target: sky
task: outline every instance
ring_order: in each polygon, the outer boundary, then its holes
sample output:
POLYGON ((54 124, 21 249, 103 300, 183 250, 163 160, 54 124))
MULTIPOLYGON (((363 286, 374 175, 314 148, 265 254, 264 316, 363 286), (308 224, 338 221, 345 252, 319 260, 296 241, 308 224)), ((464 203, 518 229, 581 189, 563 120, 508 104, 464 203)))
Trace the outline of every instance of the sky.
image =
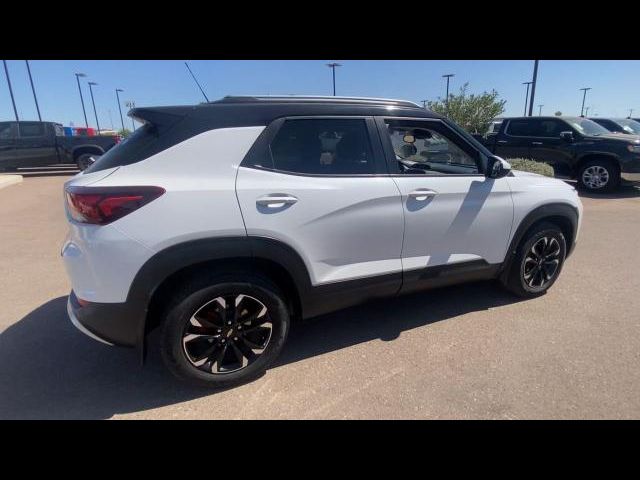
MULTIPOLYGON (((531 80, 534 62, 530 60, 514 61, 460 60, 450 61, 334 60, 287 60, 234 61, 228 60, 187 60, 210 100, 229 95, 283 94, 332 95, 331 69, 324 65, 331 61, 343 63, 336 71, 336 95, 394 98, 411 100, 417 103, 444 97, 446 84, 442 74, 456 74, 451 80, 450 91, 455 93, 466 81, 472 94, 495 89, 506 102, 505 116, 523 115, 526 89, 522 82, 531 80)), ((120 87, 123 116, 128 112, 124 102, 131 100, 138 106, 195 104, 205 100, 181 60, 125 61, 105 60, 30 60, 30 67, 43 120, 54 121, 67 125, 84 126, 84 118, 74 72, 86 73, 81 83, 89 125, 95 128, 96 122, 87 81, 97 82, 93 89, 100 128, 121 128, 115 89, 120 87)), ((557 110, 566 115, 579 115, 582 101, 581 87, 591 87, 584 105, 590 108, 589 116, 627 117, 631 108, 640 117, 640 61, 586 61, 540 60, 534 114, 539 112, 538 105, 542 104, 542 114, 553 115, 557 110)), ((20 120, 38 120, 25 62, 21 60, 8 60, 7 64, 20 120)), ((14 120, 14 114, 3 68, 0 72, 0 120, 14 120)), ((131 128, 131 119, 124 116, 125 127, 131 128)))

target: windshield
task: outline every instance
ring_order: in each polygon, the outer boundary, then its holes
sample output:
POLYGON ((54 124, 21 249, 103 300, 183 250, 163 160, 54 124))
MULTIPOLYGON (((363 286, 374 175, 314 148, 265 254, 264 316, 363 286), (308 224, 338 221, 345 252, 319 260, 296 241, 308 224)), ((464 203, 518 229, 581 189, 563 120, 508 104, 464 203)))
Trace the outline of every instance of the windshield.
POLYGON ((573 117, 575 118, 566 118, 566 121, 572 125, 579 133, 586 135, 598 135, 611 133, 607 129, 593 121, 585 118, 573 117))
POLYGON ((640 123, 631 119, 620 119, 615 121, 621 125, 623 129, 629 133, 634 134, 640 134, 640 123))

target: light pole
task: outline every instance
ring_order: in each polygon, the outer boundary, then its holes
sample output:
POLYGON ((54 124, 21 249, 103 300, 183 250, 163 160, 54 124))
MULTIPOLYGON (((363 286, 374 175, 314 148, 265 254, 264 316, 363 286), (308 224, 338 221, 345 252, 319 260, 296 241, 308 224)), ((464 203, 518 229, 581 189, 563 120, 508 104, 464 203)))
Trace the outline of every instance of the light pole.
POLYGON ((16 122, 19 122, 19 119, 15 102, 12 88, 11 84, 8 70, 6 60, 3 60, 4 68, 7 81, 10 94, 12 102, 14 112, 16 120, 16 122))
POLYGON ((587 106, 585 109, 585 116, 588 117, 588 112, 590 107, 587 106))
POLYGON ((332 69, 333 85, 333 96, 336 96, 336 90, 335 75, 335 71, 336 67, 340 67, 343 65, 333 62, 335 63, 330 63, 326 64, 328 67, 332 69))
POLYGON ((427 109, 426 108, 426 104, 428 100, 422 100, 423 106, 423 108, 427 109))
POLYGON ((446 108, 446 113, 448 117, 449 111, 449 90, 450 78, 455 76, 455 74, 446 74, 441 77, 446 78, 446 98, 445 102, 446 108))
MULTIPOLYGON (((136 108, 135 107, 135 102, 133 101, 127 101, 126 103, 125 101, 125 106, 130 109, 136 108)), ((133 117, 131 117, 133 131, 135 131, 135 125, 133 117)))
POLYGON ((538 105, 539 109, 539 116, 541 116, 542 107, 545 105, 541 104, 540 104, 538 105))
POLYGON ((94 98, 92 90, 92 86, 96 86, 99 85, 95 82, 91 82, 91 80, 88 84, 90 89, 90 93, 94 111, 94 113, 96 121, 98 133, 99 136, 100 134, 100 128, 94 98))
POLYGON ((81 77, 85 77, 87 76, 83 73, 75 73, 76 78, 80 95, 82 106, 85 121, 85 125, 87 129, 88 127, 88 122, 84 103, 79 79, 81 77))
POLYGON ((527 110, 529 94, 529 91, 530 85, 534 82, 530 81, 528 82, 523 82, 522 84, 527 86, 526 91, 526 95, 524 109, 524 116, 528 115, 527 114, 527 110))
POLYGON ((537 83, 537 79, 538 65, 539 61, 535 59, 534 64, 534 68, 532 81, 531 94, 531 98, 530 100, 528 116, 532 116, 533 107, 534 103, 535 92, 537 83))
POLYGON ((28 60, 25 60, 26 65, 31 86, 37 111, 38 115, 39 121, 42 121, 36 94, 32 77, 28 60))
POLYGON ((123 130, 125 129, 123 119, 121 108, 121 104, 119 98, 119 92, 123 92, 124 90, 117 88, 115 90, 117 98, 117 102, 118 104, 121 121, 122 129, 123 130))
POLYGON ((633 114, 634 109, 630 109, 629 117, 627 118, 631 118, 632 116, 632 112, 633 114))
POLYGON ((591 87, 585 87, 583 88, 578 89, 582 91, 583 91, 583 97, 581 111, 581 117, 584 117, 584 107, 586 96, 587 91, 591 89, 591 87))

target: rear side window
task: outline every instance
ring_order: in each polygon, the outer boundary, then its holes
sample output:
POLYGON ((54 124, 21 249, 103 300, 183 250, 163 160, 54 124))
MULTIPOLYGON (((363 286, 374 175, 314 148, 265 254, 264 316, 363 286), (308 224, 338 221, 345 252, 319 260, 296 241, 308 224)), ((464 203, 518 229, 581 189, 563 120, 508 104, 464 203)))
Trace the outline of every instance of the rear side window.
POLYGON ((375 163, 365 119, 295 119, 285 121, 270 145, 270 150, 273 168, 281 171, 304 174, 348 175, 367 174, 374 174, 376 170, 375 163))
POLYGON ((19 131, 20 137, 24 138, 33 137, 40 137, 45 135, 45 128, 44 124, 40 123, 29 123, 19 122, 19 131))
POLYGON ((146 124, 138 128, 134 133, 115 146, 111 148, 84 172, 89 173, 120 166, 132 164, 147 158, 163 148, 156 148, 160 141, 160 133, 157 128, 150 124, 146 124))
POLYGON ((508 125, 506 133, 513 136, 533 136, 533 126, 532 122, 525 120, 511 120, 508 125))
POLYGON ((0 140, 6 140, 13 139, 14 135, 13 136, 13 131, 12 124, 10 123, 3 123, 5 124, 0 124, 0 140))

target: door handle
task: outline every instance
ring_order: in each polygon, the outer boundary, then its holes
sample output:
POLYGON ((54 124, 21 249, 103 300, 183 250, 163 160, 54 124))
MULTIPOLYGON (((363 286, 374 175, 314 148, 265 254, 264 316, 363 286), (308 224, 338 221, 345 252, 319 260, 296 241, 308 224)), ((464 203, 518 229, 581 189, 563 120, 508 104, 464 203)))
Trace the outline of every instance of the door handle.
POLYGON ((498 140, 497 143, 503 144, 508 143, 506 140, 498 140))
POLYGON ((299 200, 295 197, 290 195, 282 194, 275 194, 273 195, 268 195, 258 198, 255 202, 259 205, 264 206, 271 208, 280 208, 286 205, 290 205, 295 203, 299 200))
POLYGON ((543 145, 543 143, 541 142, 532 142, 532 145, 543 145))
POLYGON ((424 188, 419 188, 409 193, 408 196, 418 201, 424 201, 431 197, 437 195, 437 192, 430 189, 424 188))

